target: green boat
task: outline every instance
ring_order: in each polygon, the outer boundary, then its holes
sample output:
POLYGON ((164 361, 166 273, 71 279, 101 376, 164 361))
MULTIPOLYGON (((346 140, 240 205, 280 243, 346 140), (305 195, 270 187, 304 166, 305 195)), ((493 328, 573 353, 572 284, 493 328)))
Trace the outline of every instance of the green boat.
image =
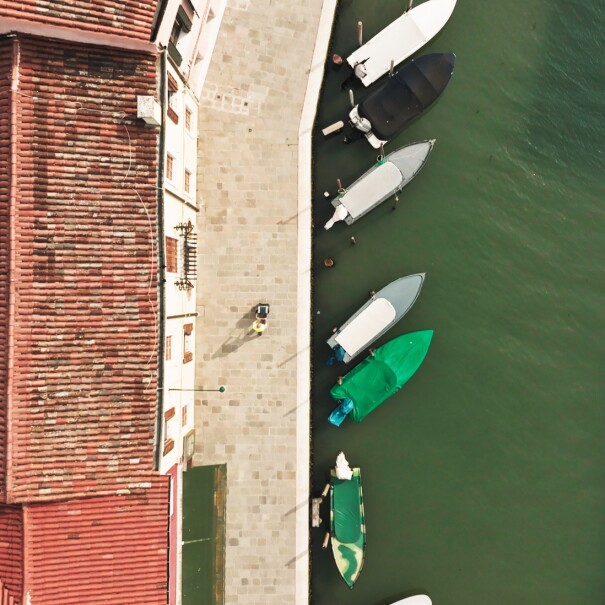
POLYGON ((359 576, 364 562, 366 543, 366 534, 360 468, 353 468, 351 479, 339 479, 336 475, 336 470, 332 469, 330 478, 331 490, 330 501, 331 507, 330 518, 332 551, 339 571, 348 586, 352 589, 359 576))
POLYGON ((342 382, 331 389, 330 393, 333 398, 343 402, 330 414, 330 421, 337 426, 341 423, 347 413, 357 422, 361 421, 372 411, 400 389, 411 378, 421 365, 428 351, 433 333, 432 329, 403 335, 392 340, 376 350, 362 362, 342 378, 342 382))

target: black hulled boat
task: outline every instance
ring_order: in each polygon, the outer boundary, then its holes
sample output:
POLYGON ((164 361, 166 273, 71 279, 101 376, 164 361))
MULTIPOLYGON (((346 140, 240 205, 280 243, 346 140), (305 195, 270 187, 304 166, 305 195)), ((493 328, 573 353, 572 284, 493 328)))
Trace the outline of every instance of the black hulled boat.
MULTIPOLYGON (((439 97, 446 87, 453 73, 455 60, 455 53, 434 53, 422 56, 412 61, 399 70, 385 83, 351 110, 349 126, 364 134, 372 146, 377 149, 400 132, 431 105, 439 97)), ((347 134, 346 141, 357 137, 347 134)))

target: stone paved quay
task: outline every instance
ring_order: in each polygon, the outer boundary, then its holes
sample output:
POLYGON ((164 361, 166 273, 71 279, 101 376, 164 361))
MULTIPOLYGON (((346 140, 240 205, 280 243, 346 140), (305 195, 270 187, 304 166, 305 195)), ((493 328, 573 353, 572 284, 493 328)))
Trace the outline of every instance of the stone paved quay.
POLYGON ((196 349, 197 388, 211 389, 226 384, 226 393, 196 393, 195 407, 197 440, 194 464, 227 464, 225 603, 246 605, 297 604, 308 603, 309 362, 310 202, 302 213, 299 190, 310 192, 310 168, 299 177, 299 158, 310 153, 309 128, 301 136, 308 144, 299 145, 300 116, 315 114, 305 96, 310 73, 318 92, 335 0, 309 0, 295 4, 270 0, 233 0, 229 1, 200 103, 198 194, 201 204, 198 222, 198 311, 196 349), (271 303, 268 330, 260 337, 249 333, 255 307, 260 301, 271 303), (321 58, 313 57, 317 38, 321 58), (321 14, 331 11, 328 26, 321 14))

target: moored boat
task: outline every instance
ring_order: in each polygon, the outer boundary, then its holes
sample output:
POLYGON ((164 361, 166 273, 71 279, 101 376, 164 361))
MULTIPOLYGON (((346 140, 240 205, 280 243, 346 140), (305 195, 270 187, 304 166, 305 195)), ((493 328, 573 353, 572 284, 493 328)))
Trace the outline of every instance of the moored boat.
POLYGON ((376 293, 346 321, 340 326, 336 330, 326 342, 335 352, 339 348, 345 352, 341 356, 343 362, 347 363, 363 350, 368 347, 393 326, 409 311, 419 296, 425 277, 424 272, 399 278, 390 283, 376 293))
MULTIPOLYGON (((349 127, 352 132, 363 133, 370 144, 377 149, 389 141, 431 106, 444 91, 451 78, 454 69, 455 57, 454 53, 432 53, 420 57, 407 64, 400 69, 380 87, 352 109, 349 115, 349 127)), ((349 134, 344 140, 349 140, 353 136, 349 134)))
POLYGON ((424 166, 435 143, 434 139, 409 144, 379 159, 376 164, 355 181, 348 189, 343 189, 331 203, 336 209, 333 216, 325 225, 325 229, 330 229, 336 221, 344 220, 346 224, 350 225, 390 197, 404 188, 418 173, 424 166))
MULTIPOLYGON (((380 347, 349 372, 329 391, 333 398, 342 402, 337 409, 342 408, 347 398, 352 401, 347 405, 352 408, 349 415, 354 420, 358 422, 362 420, 371 412, 399 390, 415 373, 425 359, 433 334, 433 330, 425 330, 399 336, 380 347)), ((331 416, 338 414, 335 409, 331 416)), ((340 415, 345 412, 339 410, 340 415)))
POLYGON ((342 451, 338 456, 335 468, 330 471, 330 526, 332 550, 338 570, 348 586, 352 589, 359 576, 365 559, 366 540, 365 516, 361 480, 360 468, 350 468, 342 451))
POLYGON ((352 53, 346 60, 366 88, 391 69, 391 65, 396 66, 416 52, 431 40, 445 25, 451 16, 457 0, 428 0, 404 13, 376 35, 352 53))
POLYGON ((432 605, 431 599, 426 595, 415 595, 413 596, 409 597, 396 601, 390 605, 432 605))

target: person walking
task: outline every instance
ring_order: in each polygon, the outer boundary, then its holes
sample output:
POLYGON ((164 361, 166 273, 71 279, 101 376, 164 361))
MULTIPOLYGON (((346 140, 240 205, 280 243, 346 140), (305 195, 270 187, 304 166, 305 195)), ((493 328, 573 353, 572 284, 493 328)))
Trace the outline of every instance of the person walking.
POLYGON ((257 318, 254 322, 251 327, 251 330, 257 333, 258 337, 259 335, 260 337, 267 327, 267 319, 265 318, 257 318))

